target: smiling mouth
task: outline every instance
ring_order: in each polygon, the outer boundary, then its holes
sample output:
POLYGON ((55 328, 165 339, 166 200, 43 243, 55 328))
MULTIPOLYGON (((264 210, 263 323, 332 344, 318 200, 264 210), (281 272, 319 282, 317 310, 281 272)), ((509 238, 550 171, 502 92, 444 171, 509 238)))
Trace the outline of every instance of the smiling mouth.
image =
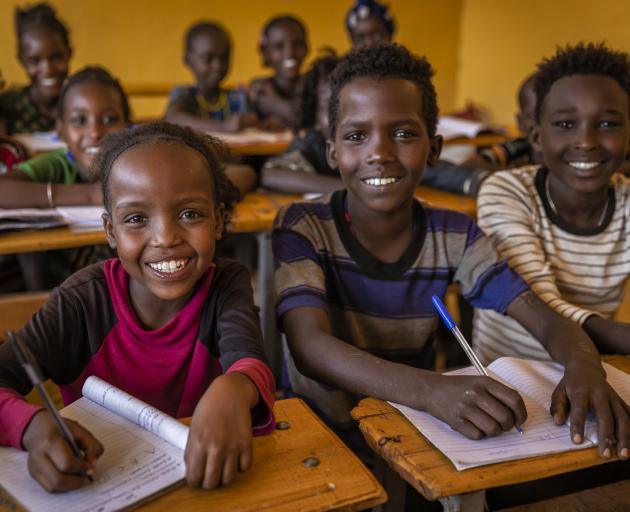
POLYGON ((55 86, 59 84, 59 79, 55 77, 49 77, 45 78, 42 78, 40 81, 41 85, 48 87, 53 86, 55 86))
POLYGON ((594 168, 600 164, 602 162, 568 162, 568 165, 578 170, 589 170, 594 168))
POLYGON ((283 61, 283 67, 288 69, 292 69, 298 66, 298 61, 295 59, 287 59, 283 61))
POLYGON ((182 272, 188 265, 191 259, 174 259, 170 260, 165 260, 153 263, 146 263, 150 268, 160 274, 172 276, 182 272))
POLYGON ((100 146, 88 146, 84 148, 83 147, 83 152, 90 155, 94 155, 98 154, 100 150, 100 146))
POLYGON ((361 179, 362 182, 370 186, 375 187, 385 187, 396 183, 402 179, 401 177, 385 177, 381 178, 365 178, 361 179))

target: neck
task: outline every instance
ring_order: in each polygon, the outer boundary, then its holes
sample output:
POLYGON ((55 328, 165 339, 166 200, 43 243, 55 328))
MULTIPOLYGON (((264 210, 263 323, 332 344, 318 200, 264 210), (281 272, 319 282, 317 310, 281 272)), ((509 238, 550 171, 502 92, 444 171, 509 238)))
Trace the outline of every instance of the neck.
POLYGON ((292 96, 296 84, 300 77, 298 76, 294 78, 290 78, 279 75, 274 75, 272 79, 276 87, 286 95, 288 96, 292 96))
POLYGON ((137 283, 134 279, 130 277, 129 282, 129 287, 130 301, 139 322, 144 329, 158 329, 167 323, 186 305, 193 293, 192 289, 185 297, 181 297, 173 300, 160 300, 145 288, 137 283))
POLYGON ((216 88, 210 89, 203 92, 202 95, 203 97, 208 103, 213 104, 217 102, 220 96, 220 87, 217 86, 216 88))
POLYGON ((357 200, 353 200, 350 192, 348 192, 348 210, 355 235, 362 246, 375 257, 381 261, 391 263, 398 261, 408 247, 411 242, 413 227, 412 211, 413 197, 407 202, 395 211, 386 213, 375 212, 367 208, 357 200))
POLYGON ((548 174, 546 186, 547 198, 551 204, 552 208, 558 216, 566 222, 578 228, 587 229, 593 229, 601 226, 608 206, 608 185, 594 191, 584 192, 577 191, 570 189, 560 182, 554 180, 553 176, 548 174))

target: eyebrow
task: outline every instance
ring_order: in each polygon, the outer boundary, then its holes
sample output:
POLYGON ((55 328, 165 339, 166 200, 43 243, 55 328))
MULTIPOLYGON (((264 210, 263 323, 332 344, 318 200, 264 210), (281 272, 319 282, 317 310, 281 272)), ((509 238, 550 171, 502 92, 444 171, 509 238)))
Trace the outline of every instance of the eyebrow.
MULTIPOLYGON (((138 208, 142 208, 154 203, 153 202, 133 201, 129 201, 116 204, 115 208, 117 209, 138 208)), ((185 204, 196 204, 200 203, 205 204, 209 204, 210 202, 207 198, 197 197, 184 197, 175 203, 177 206, 185 204)))
MULTIPOLYGON (((565 108, 557 110, 556 110, 550 113, 553 115, 564 114, 574 113, 578 109, 571 107, 573 108, 565 108)), ((622 110, 615 109, 609 108, 605 109, 604 108, 604 113, 623 116, 626 113, 622 110)))
MULTIPOLYGON (((369 120, 364 120, 354 119, 350 118, 343 121, 338 125, 340 129, 356 127, 360 127, 364 126, 369 123, 369 120)), ((403 119, 394 120, 391 124, 395 126, 406 125, 414 125, 421 124, 421 120, 417 118, 405 118, 403 119)))

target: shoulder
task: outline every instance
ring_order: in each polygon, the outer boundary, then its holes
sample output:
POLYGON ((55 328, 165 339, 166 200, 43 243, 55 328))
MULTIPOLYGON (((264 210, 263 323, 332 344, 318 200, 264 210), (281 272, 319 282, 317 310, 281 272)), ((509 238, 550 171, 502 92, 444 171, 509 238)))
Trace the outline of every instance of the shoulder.
POLYGON ((104 269, 104 262, 102 261, 87 266, 76 272, 69 277, 60 285, 60 289, 68 291, 79 290, 86 286, 90 286, 102 284, 105 287, 107 287, 104 269))
POLYGON ((539 172, 539 166, 527 166, 515 169, 495 172, 482 183, 477 200, 478 207, 477 212, 478 220, 500 209, 507 214, 509 208, 516 207, 519 211, 538 212, 536 178, 539 172))
POLYGON ((249 279, 249 272, 245 266, 238 261, 227 258, 218 258, 214 261, 216 266, 215 273, 215 282, 228 281, 235 279, 242 279, 244 278, 249 279))
POLYGON ((16 165, 15 168, 27 173, 33 180, 38 181, 42 179, 47 182, 53 174, 58 170, 68 168, 72 166, 65 149, 58 149, 35 157, 16 165))
POLYGON ((518 168, 495 172, 484 181, 480 189, 479 195, 493 193, 502 190, 508 191, 514 188, 521 191, 525 190, 529 190, 535 187, 535 179, 539 166, 531 165, 518 168))
POLYGON ((17 101, 23 101, 24 99, 28 99, 28 87, 12 87, 0 93, 0 104, 10 106, 17 101))
POLYGON ((329 221, 333 219, 333 213, 331 205, 334 194, 328 194, 320 198, 310 201, 298 202, 283 206, 279 210, 274 223, 274 228, 279 229, 294 229, 301 223, 305 221, 318 224, 329 221))
POLYGON ((467 232, 471 227, 476 226, 475 221, 468 215, 451 209, 439 208, 428 206, 420 202, 424 210, 427 222, 427 231, 467 232))

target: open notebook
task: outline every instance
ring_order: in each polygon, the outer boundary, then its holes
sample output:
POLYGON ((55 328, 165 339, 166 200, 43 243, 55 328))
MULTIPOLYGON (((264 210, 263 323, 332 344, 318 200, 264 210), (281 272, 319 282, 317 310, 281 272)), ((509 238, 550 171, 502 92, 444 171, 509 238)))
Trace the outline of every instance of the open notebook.
POLYGON ((188 437, 188 427, 169 416, 96 377, 88 377, 83 388, 83 397, 62 410, 61 415, 79 422, 90 431, 105 447, 104 453, 95 465, 95 481, 69 493, 49 494, 27 474, 27 453, 13 448, 0 448, 0 485, 28 511, 61 511, 65 512, 86 511, 108 512, 127 508, 181 482, 185 475, 183 453, 188 437))
MULTIPOLYGON (((556 426, 549 412, 552 393, 563 374, 563 367, 553 362, 534 361, 505 357, 495 361, 487 367, 488 373, 494 378, 517 390, 523 398, 528 412, 528 419, 522 426, 524 434, 520 434, 513 429, 496 437, 486 438, 477 441, 468 439, 428 413, 418 411, 398 404, 392 403, 410 422, 460 470, 505 461, 592 447, 597 444, 597 432, 595 420, 589 415, 585 429, 585 441, 579 445, 572 444, 568 425, 556 426)), ((610 384, 626 402, 630 404, 630 375, 604 363, 604 367, 610 384)), ((456 375, 478 375, 474 369, 470 367, 448 373, 456 375)))

